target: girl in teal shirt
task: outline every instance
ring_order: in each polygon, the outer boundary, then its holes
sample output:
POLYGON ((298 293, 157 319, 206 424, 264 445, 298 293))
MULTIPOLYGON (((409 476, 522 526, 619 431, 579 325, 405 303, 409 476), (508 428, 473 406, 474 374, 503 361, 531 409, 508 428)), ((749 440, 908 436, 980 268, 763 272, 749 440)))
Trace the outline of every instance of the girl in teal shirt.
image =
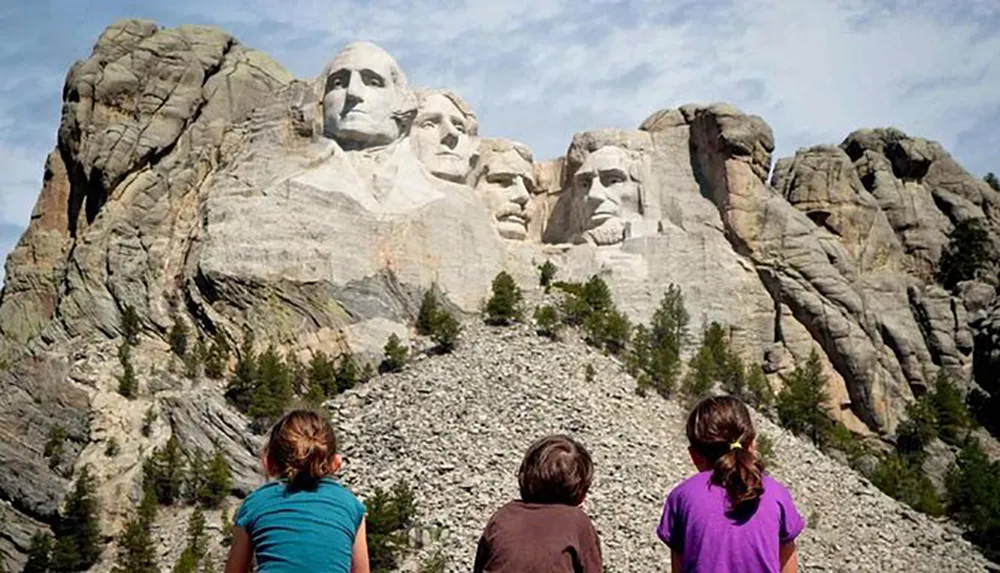
POLYGON ((365 529, 365 506, 350 492, 331 477, 341 466, 341 458, 336 452, 336 438, 330 423, 315 411, 297 410, 287 414, 272 429, 264 457, 264 468, 268 476, 275 479, 258 488, 245 499, 236 516, 233 540, 226 567, 226 573, 244 573, 249 571, 255 556, 259 573, 313 572, 318 573, 370 573, 365 529))

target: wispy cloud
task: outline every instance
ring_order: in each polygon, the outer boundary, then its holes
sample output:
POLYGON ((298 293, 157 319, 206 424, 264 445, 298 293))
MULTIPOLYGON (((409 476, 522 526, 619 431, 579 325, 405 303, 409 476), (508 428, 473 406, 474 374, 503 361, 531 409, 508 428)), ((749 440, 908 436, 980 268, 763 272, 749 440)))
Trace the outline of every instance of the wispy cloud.
POLYGON ((361 38, 376 41, 395 54, 415 85, 454 88, 476 107, 484 135, 512 137, 530 144, 541 158, 562 154, 575 131, 608 126, 634 127, 654 110, 690 102, 728 101, 763 117, 774 127, 779 154, 790 154, 800 146, 838 142, 855 128, 891 125, 939 141, 975 174, 1000 169, 1000 4, 993 0, 942 2, 935 0, 747 0, 706 3, 693 0, 509 0, 501 3, 472 0, 364 2, 360 0, 180 0, 168 5, 152 2, 138 11, 126 0, 102 0, 84 5, 63 0, 49 3, 18 3, 0 10, 0 31, 6 39, 0 56, 0 223, 24 225, 37 191, 45 155, 53 142, 59 114, 59 89, 69 63, 84 56, 104 26, 119 17, 149 17, 165 25, 200 23, 221 25, 246 44, 269 53, 299 77, 312 77, 345 42, 361 38))

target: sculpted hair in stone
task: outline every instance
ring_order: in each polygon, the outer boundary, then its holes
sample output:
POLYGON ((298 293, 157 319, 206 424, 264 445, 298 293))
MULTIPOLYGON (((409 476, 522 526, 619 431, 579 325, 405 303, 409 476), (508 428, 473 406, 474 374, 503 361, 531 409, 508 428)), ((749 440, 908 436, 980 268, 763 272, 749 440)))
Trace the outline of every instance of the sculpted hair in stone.
POLYGON ((712 482, 726 489, 733 510, 737 512, 753 508, 763 492, 763 465, 759 458, 750 448, 756 437, 749 411, 743 402, 731 396, 717 396, 703 399, 689 415, 686 431, 691 447, 713 464, 712 482))
POLYGON ((525 502, 534 503, 578 505, 583 501, 590 487, 593 475, 593 464, 589 453, 583 445, 566 435, 551 435, 539 439, 530 446, 521 464, 518 475, 521 498, 525 502))
POLYGON ((290 485, 298 489, 309 489, 315 487, 318 481, 334 472, 334 462, 337 445, 334 430, 328 421, 317 412, 310 410, 295 410, 288 413, 275 424, 271 431, 266 449, 266 457, 269 471, 273 476, 287 479, 290 485))

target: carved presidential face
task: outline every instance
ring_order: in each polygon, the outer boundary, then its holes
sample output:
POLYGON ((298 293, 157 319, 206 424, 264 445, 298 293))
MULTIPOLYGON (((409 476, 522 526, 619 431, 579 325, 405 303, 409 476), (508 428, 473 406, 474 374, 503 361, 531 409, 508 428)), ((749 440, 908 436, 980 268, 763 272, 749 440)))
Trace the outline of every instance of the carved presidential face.
POLYGON ((462 110, 449 96, 441 93, 431 93, 422 99, 410 131, 410 142, 415 154, 433 175, 446 180, 457 182, 463 182, 470 171, 472 158, 476 147, 476 131, 475 118, 462 110))
POLYGON ((613 146, 604 146, 589 154, 574 176, 574 187, 576 195, 582 206, 584 234, 597 244, 604 245, 621 242, 624 238, 628 220, 642 214, 639 184, 630 175, 631 158, 624 149, 613 146))
POLYGON ((535 186, 532 164, 514 149, 487 154, 480 160, 484 162, 484 169, 477 182, 476 191, 489 207, 502 237, 513 240, 525 240, 528 232, 527 226, 530 220, 526 207, 535 186))
POLYGON ((373 44, 358 42, 349 45, 336 56, 328 68, 323 106, 324 116, 324 134, 338 141, 347 148, 363 148, 387 144, 400 137, 399 126, 394 116, 405 94, 405 78, 395 60, 384 50, 373 44))

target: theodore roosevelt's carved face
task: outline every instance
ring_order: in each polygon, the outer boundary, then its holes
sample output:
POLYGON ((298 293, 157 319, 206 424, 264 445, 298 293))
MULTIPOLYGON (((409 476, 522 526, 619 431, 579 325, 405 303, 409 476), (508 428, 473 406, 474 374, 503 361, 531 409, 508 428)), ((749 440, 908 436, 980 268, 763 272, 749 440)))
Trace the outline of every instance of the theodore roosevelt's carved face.
POLYGON ((325 93, 323 98, 324 134, 340 143, 347 149, 360 149, 389 143, 400 137, 400 127, 395 116, 402 104, 406 91, 406 79, 394 58, 379 46, 365 42, 356 42, 345 47, 327 67, 325 93))
POLYGON ((477 192, 490 209, 501 237, 513 240, 525 240, 528 232, 527 226, 530 219, 526 207, 535 185, 532 163, 514 148, 489 152, 481 152, 480 162, 482 166, 476 185, 477 192))
POLYGON ((477 123, 474 115, 465 103, 452 94, 443 92, 431 92, 420 96, 416 116, 410 130, 410 143, 417 157, 434 176, 454 182, 464 182, 470 170, 477 143, 477 123))
POLYGON ((582 201, 584 235, 598 245, 608 245, 621 242, 624 238, 628 220, 633 216, 642 214, 639 184, 630 174, 631 159, 627 151, 617 146, 604 146, 589 154, 574 176, 573 187, 578 201, 582 201))

